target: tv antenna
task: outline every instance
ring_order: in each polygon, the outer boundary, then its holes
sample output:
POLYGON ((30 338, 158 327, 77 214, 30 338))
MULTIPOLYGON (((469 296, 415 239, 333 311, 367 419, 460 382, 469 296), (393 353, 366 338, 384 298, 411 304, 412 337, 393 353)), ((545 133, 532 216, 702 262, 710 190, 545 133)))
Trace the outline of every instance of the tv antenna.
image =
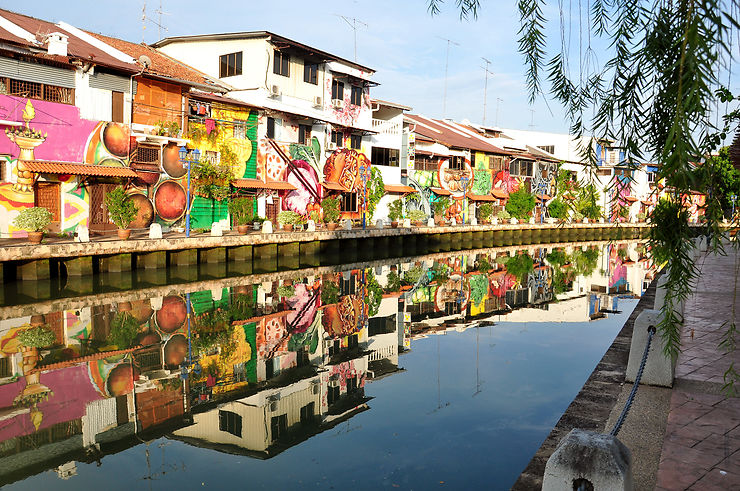
POLYGON ((444 96, 443 94, 443 120, 446 115, 446 101, 447 93, 448 71, 448 65, 449 57, 450 45, 460 46, 460 44, 456 42, 449 39, 438 36, 437 37, 447 42, 446 52, 445 69, 444 96))
POLYGON ((158 8, 153 12, 159 16, 157 21, 151 19, 147 17, 146 10, 146 0, 144 3, 142 9, 142 43, 145 43, 145 39, 146 21, 150 22, 158 27, 159 40, 163 39, 162 38, 162 31, 168 32, 168 29, 162 24, 162 15, 170 15, 169 13, 164 11, 162 7, 162 1, 160 0, 158 8))
POLYGON ((338 17, 345 21, 348 25, 353 31, 354 41, 354 61, 357 62, 357 35, 358 25, 368 29, 368 25, 360 20, 353 17, 351 18, 342 15, 334 14, 338 17))
POLYGON ((485 74, 484 96, 483 113, 482 125, 485 126, 486 118, 487 96, 487 87, 488 75, 494 75, 494 73, 489 70, 489 66, 492 62, 484 57, 481 57, 485 63, 485 66, 483 67, 485 74))

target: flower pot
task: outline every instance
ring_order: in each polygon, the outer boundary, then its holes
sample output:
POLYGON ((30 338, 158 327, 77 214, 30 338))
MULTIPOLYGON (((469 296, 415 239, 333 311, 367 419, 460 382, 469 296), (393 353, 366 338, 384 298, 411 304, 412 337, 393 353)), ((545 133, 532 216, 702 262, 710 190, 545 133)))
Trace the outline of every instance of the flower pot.
POLYGON ((397 222, 399 221, 391 221, 391 227, 393 228, 397 228, 399 223, 397 222))
POLYGON ((131 234, 131 230, 129 229, 118 229, 117 232, 118 238, 121 240, 128 240, 131 234))
POLYGON ((330 222, 326 224, 328 230, 333 231, 337 229, 338 225, 338 224, 334 222, 330 222))
POLYGON ((293 231, 293 224, 283 224, 283 230, 286 231, 290 232, 293 231))
POLYGON ((248 231, 249 230, 249 226, 247 225, 237 225, 237 227, 236 227, 239 234, 245 235, 248 231))
POLYGON ((413 222, 415 226, 420 227, 425 225, 425 223, 421 221, 417 220, 413 222))
POLYGON ((435 222, 436 226, 440 226, 440 227, 445 225, 445 221, 444 218, 440 217, 436 218, 435 217, 435 222))
POLYGON ((43 238, 44 232, 33 232, 29 231, 28 234, 28 239, 30 243, 35 244, 39 244, 41 243, 43 238))

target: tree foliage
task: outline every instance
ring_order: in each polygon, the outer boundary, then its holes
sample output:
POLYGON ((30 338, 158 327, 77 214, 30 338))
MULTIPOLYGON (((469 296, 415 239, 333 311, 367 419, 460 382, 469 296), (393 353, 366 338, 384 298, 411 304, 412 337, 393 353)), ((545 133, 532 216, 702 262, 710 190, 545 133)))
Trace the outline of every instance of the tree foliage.
POLYGON ((509 199, 505 207, 507 212, 511 214, 514 218, 521 219, 525 219, 529 217, 535 205, 535 196, 522 187, 517 190, 509 195, 509 199))

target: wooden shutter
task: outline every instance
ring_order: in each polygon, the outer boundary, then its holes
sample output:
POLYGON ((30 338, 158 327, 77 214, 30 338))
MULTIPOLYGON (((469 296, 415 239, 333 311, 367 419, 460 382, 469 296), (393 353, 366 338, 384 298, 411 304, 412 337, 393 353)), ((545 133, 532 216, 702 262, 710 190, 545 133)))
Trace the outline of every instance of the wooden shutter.
POLYGON ((49 231, 56 232, 60 231, 61 213, 61 187, 59 183, 38 182, 36 186, 35 201, 34 206, 41 207, 48 209, 52 215, 52 222, 49 227, 49 231))
POLYGON ((112 122, 124 123, 124 104, 123 93, 116 91, 112 91, 112 122))

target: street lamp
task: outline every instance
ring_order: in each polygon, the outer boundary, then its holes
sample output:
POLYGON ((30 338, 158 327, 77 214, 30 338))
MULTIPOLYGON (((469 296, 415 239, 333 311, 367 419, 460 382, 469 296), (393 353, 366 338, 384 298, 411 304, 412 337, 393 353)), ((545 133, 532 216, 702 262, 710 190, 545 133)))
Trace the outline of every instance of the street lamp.
POLYGON ((187 176, 186 199, 186 222, 185 226, 186 232, 186 237, 190 237, 190 192, 191 170, 191 164, 199 162, 201 152, 197 149, 192 150, 192 158, 188 157, 188 149, 184 146, 179 149, 180 162, 187 165, 187 176))
POLYGON ((469 181, 469 177, 465 176, 460 179, 462 185, 463 193, 463 215, 462 220, 464 226, 465 223, 465 214, 467 206, 467 185, 469 181))
POLYGON ((370 172, 370 167, 363 164, 359 167, 360 172, 360 176, 362 180, 363 186, 363 191, 362 222, 362 226, 363 230, 366 229, 366 221, 367 199, 367 181, 369 176, 366 174, 370 172))
POLYGON ((732 212, 731 219, 734 219, 735 215, 735 206, 737 198, 737 195, 733 194, 732 193, 729 197, 732 202, 732 212))

